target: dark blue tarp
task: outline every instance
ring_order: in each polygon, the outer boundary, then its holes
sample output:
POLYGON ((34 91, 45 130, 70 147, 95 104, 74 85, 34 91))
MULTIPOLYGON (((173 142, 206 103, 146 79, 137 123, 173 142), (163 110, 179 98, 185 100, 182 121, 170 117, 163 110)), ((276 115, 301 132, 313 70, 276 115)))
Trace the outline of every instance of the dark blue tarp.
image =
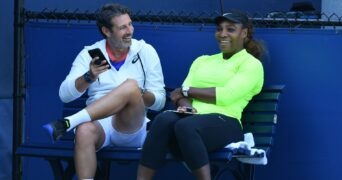
POLYGON ((0 63, 0 157, 1 161, 0 172, 0 180, 6 180, 12 178, 12 132, 13 119, 12 117, 13 95, 13 50, 13 12, 13 1, 3 1, 0 7, 1 14, 0 19, 0 25, 1 29, 0 34, 0 56, 1 54, 0 63))

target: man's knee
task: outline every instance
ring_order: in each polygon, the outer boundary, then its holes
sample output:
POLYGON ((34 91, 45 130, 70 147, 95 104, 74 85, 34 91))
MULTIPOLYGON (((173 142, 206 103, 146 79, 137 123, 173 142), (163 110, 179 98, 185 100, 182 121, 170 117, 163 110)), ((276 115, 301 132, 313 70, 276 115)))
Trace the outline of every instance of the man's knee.
POLYGON ((125 87, 123 88, 126 93, 127 93, 131 96, 138 95, 136 96, 141 96, 141 94, 139 86, 136 80, 132 79, 128 79, 124 81, 122 85, 123 86, 125 87))
POLYGON ((83 123, 77 126, 75 136, 76 143, 89 142, 93 142, 91 141, 92 139, 95 144, 95 140, 97 140, 100 136, 100 134, 97 126, 95 123, 87 122, 88 123, 83 123))
POLYGON ((132 89, 135 90, 139 89, 139 86, 136 80, 132 79, 128 79, 124 81, 123 85, 127 88, 129 88, 131 91, 132 89))

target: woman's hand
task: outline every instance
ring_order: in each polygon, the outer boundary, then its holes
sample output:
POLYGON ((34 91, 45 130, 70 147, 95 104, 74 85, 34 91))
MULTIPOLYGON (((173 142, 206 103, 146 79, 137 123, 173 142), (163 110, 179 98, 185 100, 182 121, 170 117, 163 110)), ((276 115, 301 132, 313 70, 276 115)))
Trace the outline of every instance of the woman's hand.
POLYGON ((178 100, 181 100, 179 99, 183 98, 183 96, 181 88, 177 88, 173 90, 170 94, 170 98, 173 103, 176 104, 178 100))
POLYGON ((196 114, 197 112, 197 110, 195 108, 187 106, 178 106, 177 111, 181 113, 187 113, 196 114))

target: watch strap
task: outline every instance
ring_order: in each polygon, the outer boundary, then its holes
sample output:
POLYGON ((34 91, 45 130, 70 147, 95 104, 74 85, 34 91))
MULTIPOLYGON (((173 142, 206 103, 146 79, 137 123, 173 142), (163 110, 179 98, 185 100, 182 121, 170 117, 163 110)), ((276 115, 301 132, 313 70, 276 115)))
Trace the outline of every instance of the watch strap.
POLYGON ((90 84, 94 82, 95 80, 92 79, 89 71, 84 74, 83 75, 84 80, 88 83, 90 84))

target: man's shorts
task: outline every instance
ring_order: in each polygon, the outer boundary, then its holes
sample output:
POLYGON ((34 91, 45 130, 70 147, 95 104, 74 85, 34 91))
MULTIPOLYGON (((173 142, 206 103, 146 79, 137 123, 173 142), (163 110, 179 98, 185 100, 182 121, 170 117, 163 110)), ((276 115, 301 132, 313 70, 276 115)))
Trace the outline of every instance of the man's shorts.
POLYGON ((147 134, 146 125, 150 120, 146 117, 142 126, 139 130, 131 134, 127 134, 119 132, 113 128, 112 121, 113 116, 112 116, 105 118, 98 121, 102 128, 103 128, 105 135, 105 139, 103 145, 98 150, 102 149, 104 147, 108 146, 129 147, 142 147, 143 144, 147 134))

